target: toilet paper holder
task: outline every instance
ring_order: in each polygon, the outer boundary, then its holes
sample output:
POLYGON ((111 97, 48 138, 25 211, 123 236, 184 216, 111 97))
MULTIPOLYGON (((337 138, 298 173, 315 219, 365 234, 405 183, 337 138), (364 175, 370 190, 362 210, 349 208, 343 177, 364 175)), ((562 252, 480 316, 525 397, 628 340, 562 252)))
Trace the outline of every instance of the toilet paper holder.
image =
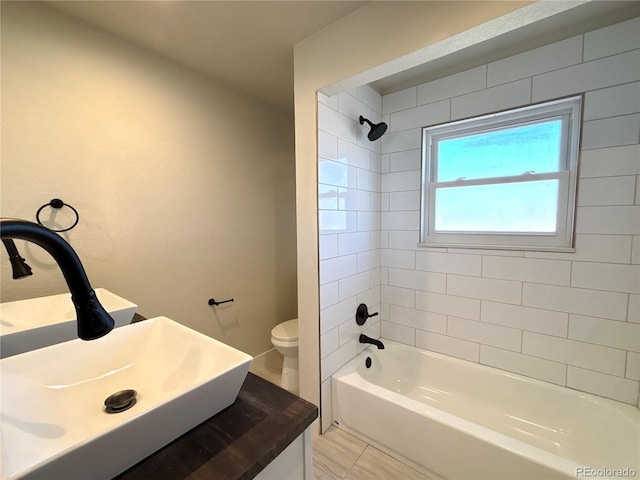
POLYGON ((233 298, 222 301, 217 301, 213 298, 210 298, 208 301, 208 305, 213 306, 217 306, 221 304, 232 302, 235 300, 233 298))

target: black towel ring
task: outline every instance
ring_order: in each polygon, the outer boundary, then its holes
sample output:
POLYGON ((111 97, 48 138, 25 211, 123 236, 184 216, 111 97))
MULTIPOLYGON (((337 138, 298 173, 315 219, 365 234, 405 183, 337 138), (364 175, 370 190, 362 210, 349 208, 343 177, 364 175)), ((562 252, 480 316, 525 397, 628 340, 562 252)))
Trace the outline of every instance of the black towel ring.
POLYGON ((79 214, 77 210, 73 206, 66 204, 60 199, 52 199, 49 203, 43 205, 37 210, 36 217, 37 223, 48 228, 41 221, 39 217, 42 210, 47 207, 51 207, 55 209, 60 209, 65 206, 70 208, 74 213, 76 217, 75 221, 70 227, 63 229, 56 230, 49 228, 54 232, 60 233, 68 231, 74 228, 78 224, 79 220, 79 214))

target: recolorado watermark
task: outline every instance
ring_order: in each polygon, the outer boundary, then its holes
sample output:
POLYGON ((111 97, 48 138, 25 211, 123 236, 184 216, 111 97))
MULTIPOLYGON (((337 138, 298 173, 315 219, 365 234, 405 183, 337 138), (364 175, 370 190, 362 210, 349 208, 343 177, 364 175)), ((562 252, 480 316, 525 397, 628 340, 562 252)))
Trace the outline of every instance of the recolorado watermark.
POLYGON ((576 476, 580 478, 637 478, 637 471, 634 469, 629 467, 625 468, 603 468, 581 467, 576 467, 576 476))

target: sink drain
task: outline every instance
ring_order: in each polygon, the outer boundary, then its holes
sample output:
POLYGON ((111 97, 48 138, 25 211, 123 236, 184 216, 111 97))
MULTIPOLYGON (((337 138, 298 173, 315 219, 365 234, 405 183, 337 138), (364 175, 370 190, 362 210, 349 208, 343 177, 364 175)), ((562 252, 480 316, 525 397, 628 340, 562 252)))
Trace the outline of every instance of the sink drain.
POLYGON ((106 408, 105 409, 106 413, 114 414, 122 412, 127 410, 136 404, 137 400, 137 392, 131 388, 114 393, 106 398, 104 402, 106 408))

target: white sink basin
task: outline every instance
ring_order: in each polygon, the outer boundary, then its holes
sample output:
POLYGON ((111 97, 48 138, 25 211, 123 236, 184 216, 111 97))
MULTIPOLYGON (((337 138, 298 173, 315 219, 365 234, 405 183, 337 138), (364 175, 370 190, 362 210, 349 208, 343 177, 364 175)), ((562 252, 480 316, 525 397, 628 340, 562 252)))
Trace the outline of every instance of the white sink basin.
POLYGON ((115 330, 100 339, 89 341, 77 339, 0 360, 1 394, 0 410, 2 435, 0 464, 2 480, 15 479, 110 479, 234 402, 248 371, 252 357, 231 347, 164 317, 158 317, 115 330), (127 410, 114 414, 106 413, 104 402, 109 395, 127 389, 137 390, 137 403, 127 410))
MULTIPOLYGON (((76 312, 71 299, 71 293, 62 294, 10 302, 0 303, 0 359, 10 356, 77 338, 76 312)), ((126 325, 130 323, 138 306, 102 288, 96 288, 95 291, 99 301, 115 321, 115 327, 126 325)))

